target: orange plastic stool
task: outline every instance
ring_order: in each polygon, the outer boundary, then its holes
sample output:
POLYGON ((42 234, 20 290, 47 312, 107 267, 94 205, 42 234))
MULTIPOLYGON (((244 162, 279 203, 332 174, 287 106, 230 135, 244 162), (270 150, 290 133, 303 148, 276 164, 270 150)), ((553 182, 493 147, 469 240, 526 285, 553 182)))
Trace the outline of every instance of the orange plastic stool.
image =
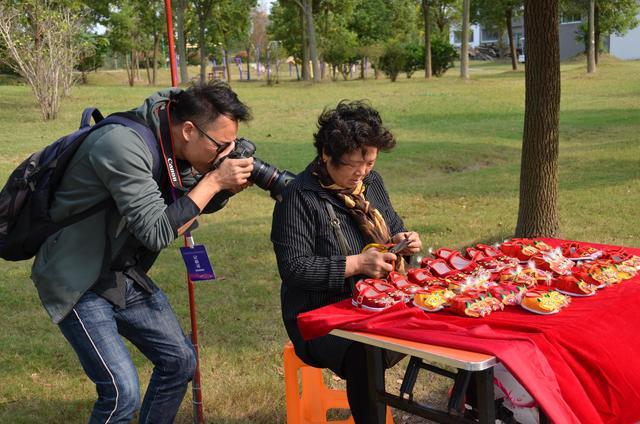
MULTIPOLYGON (((304 363, 296 354, 292 343, 288 342, 284 348, 284 366, 285 392, 288 424, 322 424, 326 423, 341 424, 354 424, 352 416, 345 420, 336 420, 328 421, 326 416, 329 409, 350 409, 345 391, 330 389, 323 384, 322 375, 322 369, 313 367, 304 363), (301 394, 298 385, 298 370, 300 370, 301 378, 301 394)), ((394 424, 389 406, 386 410, 386 424, 394 424)))

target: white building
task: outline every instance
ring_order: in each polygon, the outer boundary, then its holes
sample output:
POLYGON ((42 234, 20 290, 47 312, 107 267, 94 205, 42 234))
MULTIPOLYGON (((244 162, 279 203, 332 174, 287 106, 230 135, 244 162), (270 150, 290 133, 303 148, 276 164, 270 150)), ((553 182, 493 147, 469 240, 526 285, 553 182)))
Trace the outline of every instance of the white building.
MULTIPOLYGON (((640 59, 640 26, 639 26, 629 31, 623 36, 611 35, 609 41, 609 50, 611 55, 624 60, 640 59)), ((636 17, 640 23, 640 14, 636 17)))
MULTIPOLYGON (((560 56, 561 60, 569 59, 580 53, 584 52, 584 43, 579 42, 575 39, 583 18, 579 15, 566 15, 560 17, 559 28, 560 56)), ((640 59, 640 25, 629 31, 623 36, 612 35, 603 39, 604 47, 611 55, 624 60, 640 59)), ((477 24, 470 24, 469 47, 474 48, 484 44, 495 44, 500 36, 496 31, 490 31, 477 24)), ((524 21, 521 16, 513 18, 512 26, 516 48, 520 49, 525 36, 524 21)), ((460 47, 462 38, 462 31, 456 27, 451 27, 449 41, 453 46, 460 47)), ((508 41, 505 33, 502 40, 506 45, 508 41)), ((640 15, 637 18, 640 23, 640 15)))
MULTIPOLYGON (((478 24, 469 24, 469 46, 475 48, 482 44, 495 43, 498 41, 500 34, 496 31, 491 31, 487 30, 478 24)), ((460 47, 462 39, 462 31, 458 28, 453 28, 450 32, 450 37, 449 41, 453 46, 460 47)))

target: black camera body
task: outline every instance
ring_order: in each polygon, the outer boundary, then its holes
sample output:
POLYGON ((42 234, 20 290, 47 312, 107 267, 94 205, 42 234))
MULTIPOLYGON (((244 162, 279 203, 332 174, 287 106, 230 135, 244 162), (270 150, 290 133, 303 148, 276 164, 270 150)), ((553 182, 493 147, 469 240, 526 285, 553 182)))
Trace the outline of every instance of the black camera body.
POLYGON ((259 187, 270 192, 271 197, 277 201, 282 201, 282 193, 289 182, 295 178, 296 175, 286 170, 281 170, 265 162, 254 156, 256 149, 255 144, 246 138, 238 138, 235 143, 235 149, 228 155, 228 159, 248 158, 253 157, 254 161, 254 167, 249 179, 259 187))
MULTIPOLYGON (((259 187, 270 192, 271 197, 278 202, 282 200, 282 193, 289 182, 295 178, 295 174, 285 170, 282 171, 254 156, 256 149, 255 144, 246 138, 238 138, 235 143, 235 147, 233 151, 229 153, 226 159, 254 158, 253 170, 249 179, 259 187)), ((233 193, 227 190, 223 190, 214 196, 205 209, 206 212, 210 213, 218 210, 224 207, 233 193)))
POLYGON ((235 147, 233 151, 227 157, 231 159, 246 158, 253 157, 254 153, 255 155, 256 148, 255 144, 249 140, 243 137, 235 139, 235 147))

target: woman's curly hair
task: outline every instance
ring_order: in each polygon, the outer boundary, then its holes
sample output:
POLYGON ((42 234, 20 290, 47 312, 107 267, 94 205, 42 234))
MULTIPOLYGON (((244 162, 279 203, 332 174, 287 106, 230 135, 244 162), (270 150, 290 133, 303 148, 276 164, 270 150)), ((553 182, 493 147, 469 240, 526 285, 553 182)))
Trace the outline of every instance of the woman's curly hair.
POLYGON ((316 149, 319 157, 324 153, 330 156, 332 163, 338 163, 343 154, 353 152, 359 149, 364 151, 364 147, 375 147, 382 151, 389 151, 395 146, 396 141, 392 133, 382 125, 382 121, 378 112, 365 101, 353 101, 341 100, 334 109, 325 109, 320 116, 317 124, 318 130, 314 135, 316 149))

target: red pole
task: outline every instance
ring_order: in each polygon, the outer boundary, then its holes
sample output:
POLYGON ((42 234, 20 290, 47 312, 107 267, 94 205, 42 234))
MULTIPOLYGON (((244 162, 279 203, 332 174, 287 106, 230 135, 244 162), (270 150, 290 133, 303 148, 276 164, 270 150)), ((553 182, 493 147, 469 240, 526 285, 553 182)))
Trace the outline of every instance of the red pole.
MULTIPOLYGON (((197 321, 194 284, 187 272, 187 282, 190 312, 191 330, 191 338, 196 356, 196 367, 192 382, 192 392, 193 416, 195 424, 203 424, 204 420, 201 382, 199 349, 198 340, 197 321)), ((172 87, 178 87, 177 70, 175 56, 175 48, 173 32, 172 15, 171 0, 165 0, 165 9, 169 47, 172 87)), ((184 238, 185 246, 192 247, 194 243, 190 233, 185 233, 184 238)))
MULTIPOLYGON (((200 362, 197 325, 197 319, 195 297, 195 285, 187 273, 187 282, 189 302, 190 311, 191 333, 191 338, 196 356, 196 367, 192 382, 192 394, 193 416, 195 424, 204 424, 204 420, 202 394, 200 367, 200 362)), ((193 247, 194 243, 190 233, 185 233, 184 238, 186 247, 193 247)))
MULTIPOLYGON (((169 52, 171 72, 172 87, 177 87, 178 85, 177 73, 175 53, 174 33, 173 32, 172 15, 171 0, 165 0, 165 11, 167 26, 167 31, 169 48, 169 52)), ((181 58, 181 60, 185 60, 187 58, 181 58)))

